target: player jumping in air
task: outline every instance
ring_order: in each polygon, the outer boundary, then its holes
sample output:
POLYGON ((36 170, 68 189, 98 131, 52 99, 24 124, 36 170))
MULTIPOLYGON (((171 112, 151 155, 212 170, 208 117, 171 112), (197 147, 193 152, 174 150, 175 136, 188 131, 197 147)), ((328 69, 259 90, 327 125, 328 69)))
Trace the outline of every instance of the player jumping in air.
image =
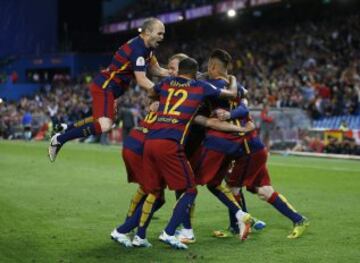
POLYGON ((142 30, 139 36, 130 40, 119 48, 114 55, 111 63, 107 69, 101 71, 95 78, 90 87, 92 98, 92 117, 83 120, 68 126, 64 133, 57 133, 51 139, 48 154, 51 162, 55 161, 57 155, 62 146, 67 142, 73 139, 87 137, 91 135, 97 135, 110 130, 113 124, 114 112, 114 100, 123 94, 128 88, 131 80, 135 79, 138 85, 146 90, 151 89, 155 84, 146 77, 146 72, 148 68, 153 75, 164 76, 168 76, 168 70, 161 68, 158 63, 152 51, 158 47, 159 43, 163 40, 165 32, 165 28, 162 22, 155 18, 150 18, 145 20, 141 28, 142 30))

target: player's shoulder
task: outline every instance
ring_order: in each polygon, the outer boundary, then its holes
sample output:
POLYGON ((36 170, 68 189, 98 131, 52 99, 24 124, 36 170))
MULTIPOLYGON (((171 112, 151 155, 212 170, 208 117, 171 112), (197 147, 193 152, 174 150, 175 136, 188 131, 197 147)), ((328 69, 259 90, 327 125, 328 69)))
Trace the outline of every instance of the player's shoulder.
POLYGON ((204 80, 200 80, 196 79, 198 80, 192 80, 191 83, 193 86, 199 86, 203 87, 209 84, 204 80))
POLYGON ((139 40, 142 39, 138 36, 136 37, 134 37, 127 41, 127 44, 130 45, 136 45, 140 43, 139 40))
POLYGON ((216 78, 218 79, 207 79, 206 81, 214 86, 218 88, 224 88, 228 83, 227 81, 221 78, 216 78))
POLYGON ((165 84, 171 85, 172 81, 176 81, 176 78, 172 76, 167 76, 169 77, 166 77, 160 80, 157 84, 157 86, 161 87, 162 86, 165 84))
POLYGON ((144 40, 139 36, 133 38, 128 41, 128 45, 134 49, 138 50, 149 51, 149 52, 151 51, 150 49, 146 47, 144 40))
POLYGON ((196 80, 196 82, 197 86, 204 87, 202 88, 208 89, 212 89, 216 90, 218 88, 210 82, 209 82, 205 80, 196 80))
POLYGON ((164 78, 160 81, 162 82, 167 83, 173 82, 171 81, 176 81, 179 79, 177 77, 173 76, 169 76, 164 78))

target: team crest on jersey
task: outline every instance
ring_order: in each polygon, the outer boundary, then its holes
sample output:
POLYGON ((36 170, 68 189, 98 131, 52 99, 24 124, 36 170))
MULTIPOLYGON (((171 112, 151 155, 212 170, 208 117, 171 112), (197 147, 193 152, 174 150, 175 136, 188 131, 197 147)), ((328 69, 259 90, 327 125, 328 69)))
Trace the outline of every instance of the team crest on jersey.
POLYGON ((145 61, 144 57, 138 57, 136 61, 136 66, 145 66, 145 61))

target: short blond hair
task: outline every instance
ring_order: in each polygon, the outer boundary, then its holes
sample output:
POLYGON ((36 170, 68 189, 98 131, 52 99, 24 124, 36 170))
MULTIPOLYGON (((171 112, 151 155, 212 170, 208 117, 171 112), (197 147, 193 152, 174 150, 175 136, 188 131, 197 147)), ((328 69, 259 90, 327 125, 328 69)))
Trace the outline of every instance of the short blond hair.
POLYGON ((186 58, 190 57, 184 53, 177 53, 175 54, 168 59, 168 63, 169 62, 175 59, 179 60, 179 62, 186 58))

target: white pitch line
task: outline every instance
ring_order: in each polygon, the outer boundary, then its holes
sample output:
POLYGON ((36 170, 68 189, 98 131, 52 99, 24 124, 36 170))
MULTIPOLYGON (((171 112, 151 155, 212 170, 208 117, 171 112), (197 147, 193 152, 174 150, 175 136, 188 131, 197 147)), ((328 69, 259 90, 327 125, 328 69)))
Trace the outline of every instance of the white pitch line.
POLYGON ((318 166, 303 165, 289 164, 279 163, 273 162, 269 162, 269 165, 288 167, 303 168, 307 168, 323 170, 338 171, 355 172, 360 174, 360 168, 359 170, 353 169, 342 168, 336 167, 318 166))

